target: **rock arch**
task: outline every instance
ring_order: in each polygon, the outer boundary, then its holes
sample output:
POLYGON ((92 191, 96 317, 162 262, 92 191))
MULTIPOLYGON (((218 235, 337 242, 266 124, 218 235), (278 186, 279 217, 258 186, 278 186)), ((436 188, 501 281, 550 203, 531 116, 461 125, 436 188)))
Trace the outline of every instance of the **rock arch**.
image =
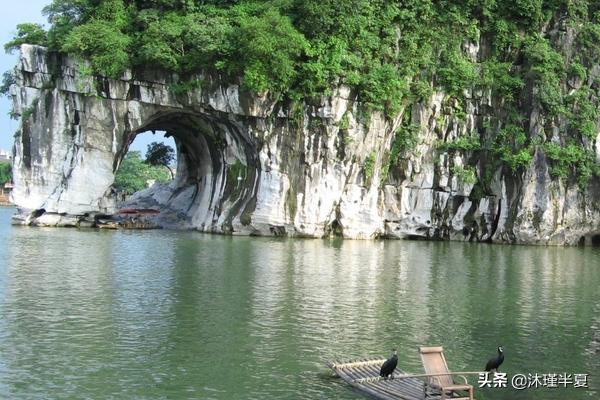
MULTIPOLYGON (((20 210, 14 219, 21 224, 60 226, 79 226, 93 223, 94 216, 114 213, 116 204, 111 187, 116 170, 136 134, 150 130, 164 130, 175 138, 179 158, 177 178, 172 183, 138 193, 132 200, 135 204, 161 208, 160 225, 166 227, 189 228, 219 233, 310 236, 323 236, 343 203, 347 204, 345 222, 347 237, 376 237, 384 230, 376 199, 379 194, 378 186, 365 187, 358 158, 351 162, 336 157, 339 136, 327 123, 339 120, 353 103, 341 96, 325 99, 320 104, 302 110, 299 118, 274 99, 246 94, 238 85, 221 83, 217 77, 201 74, 186 78, 183 85, 177 76, 158 76, 151 71, 135 77, 128 73, 119 79, 86 75, 81 61, 49 53, 42 47, 23 45, 16 70, 17 84, 12 89, 14 110, 22 116, 22 124, 15 141, 15 187, 12 198, 20 210), (359 219, 354 215, 357 208, 363 208, 359 219)), ((378 136, 389 135, 392 126, 382 119, 373 118, 376 129, 361 132, 372 146, 378 136)))
POLYGON ((175 139, 179 161, 175 180, 167 184, 162 184, 138 193, 130 200, 130 204, 139 207, 159 207, 162 211, 158 218, 160 226, 178 228, 195 228, 219 232, 234 232, 233 224, 242 225, 241 217, 252 212, 252 203, 260 174, 260 165, 256 140, 247 134, 243 125, 209 113, 183 111, 178 109, 164 109, 152 107, 148 112, 153 114, 148 118, 141 121, 142 125, 128 134, 124 146, 115 156, 115 173, 120 161, 137 134, 147 131, 164 131, 175 139))
MULTIPOLYGON (((420 126, 416 150, 397 154, 398 160, 391 160, 392 143, 404 115, 388 118, 378 112, 365 113, 351 91, 343 86, 336 88, 333 95, 294 106, 269 96, 249 95, 239 85, 221 82, 220 77, 201 73, 183 78, 147 71, 134 76, 128 72, 117 80, 86 74, 87 62, 51 53, 38 46, 23 45, 15 72, 17 84, 12 86, 13 110, 23 121, 15 137, 13 164, 14 189, 11 198, 18 208, 15 221, 23 224, 61 226, 91 225, 97 215, 115 213, 116 202, 111 188, 118 165, 136 134, 149 130, 165 130, 175 137, 179 154, 178 178, 170 184, 136 194, 133 200, 138 204, 160 207, 160 226, 233 234, 286 235, 316 237, 340 235, 347 238, 430 238, 450 240, 545 244, 578 244, 581 237, 590 237, 600 231, 600 184, 596 178, 585 193, 574 183, 551 179, 549 162, 540 148, 535 153, 530 167, 516 175, 500 166, 486 172, 480 155, 442 152, 438 145, 440 141, 454 140, 475 133, 495 100, 488 94, 475 94, 465 100, 466 116, 458 117, 445 104, 446 95, 440 91, 410 108, 410 124, 420 126), (473 183, 464 182, 455 171, 467 165, 477 178, 486 178, 485 188, 475 191, 473 183)), ((540 119, 536 111, 531 114, 532 121, 540 119)))

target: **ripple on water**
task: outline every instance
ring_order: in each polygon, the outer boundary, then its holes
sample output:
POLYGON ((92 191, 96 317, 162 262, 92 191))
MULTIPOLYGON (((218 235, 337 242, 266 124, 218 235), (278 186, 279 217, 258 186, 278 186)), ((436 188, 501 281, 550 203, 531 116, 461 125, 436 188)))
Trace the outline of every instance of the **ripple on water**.
MULTIPOLYGON (((362 398, 337 379, 332 379, 324 364, 330 360, 389 355, 390 347, 398 347, 401 367, 414 372, 422 371, 416 348, 421 345, 444 345, 451 369, 480 369, 499 343, 506 347, 505 372, 593 372, 600 366, 593 346, 598 334, 600 301, 597 251, 438 243, 289 240, 211 236, 188 232, 104 232, 61 229, 21 229, 8 226, 6 213, 0 213, 0 254, 6 262, 0 265, 0 398, 28 399, 69 398, 336 399, 362 398)), ((543 391, 509 394, 516 399, 581 399, 596 396, 597 384, 592 380, 591 391, 543 391)), ((506 399, 506 393, 485 391, 485 399, 506 399)))

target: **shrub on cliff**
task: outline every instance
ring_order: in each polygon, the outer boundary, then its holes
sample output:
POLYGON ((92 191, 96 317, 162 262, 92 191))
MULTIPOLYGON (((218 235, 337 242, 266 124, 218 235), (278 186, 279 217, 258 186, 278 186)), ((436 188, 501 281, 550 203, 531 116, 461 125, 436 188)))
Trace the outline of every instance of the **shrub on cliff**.
POLYGON ((0 94, 5 96, 9 96, 11 86, 16 83, 16 80, 14 75, 12 71, 7 71, 3 73, 2 80, 0 84, 0 94))

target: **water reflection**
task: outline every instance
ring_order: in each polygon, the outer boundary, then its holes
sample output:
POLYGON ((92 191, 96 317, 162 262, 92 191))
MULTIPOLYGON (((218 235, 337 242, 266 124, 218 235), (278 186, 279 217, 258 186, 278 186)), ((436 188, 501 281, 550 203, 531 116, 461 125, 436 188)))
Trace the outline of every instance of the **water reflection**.
POLYGON ((597 395, 597 348, 600 301, 597 249, 492 246, 450 243, 293 240, 224 237, 178 232, 110 232, 13 228, 6 224, 8 214, 0 212, 0 317, 0 398, 158 398, 247 399, 282 398, 344 399, 362 398, 337 380, 321 379, 325 361, 387 354, 394 345, 400 349, 400 366, 412 372, 422 371, 416 348, 421 345, 444 345, 451 369, 480 370, 499 344, 506 347, 505 373, 590 373, 591 390, 484 391, 485 399, 582 399, 597 395))

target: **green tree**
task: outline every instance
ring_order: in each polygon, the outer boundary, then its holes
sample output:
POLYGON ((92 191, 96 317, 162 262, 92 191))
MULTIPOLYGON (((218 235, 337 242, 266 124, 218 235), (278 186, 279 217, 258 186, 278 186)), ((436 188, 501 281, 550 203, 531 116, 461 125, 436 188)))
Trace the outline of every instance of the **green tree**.
POLYGON ((48 32, 48 44, 51 49, 60 50, 67 35, 77 26, 82 24, 89 19, 89 16, 92 6, 88 0, 53 0, 52 3, 44 8, 43 12, 52 24, 48 32))
POLYGON ((172 179, 174 178, 172 170, 170 165, 175 159, 175 153, 173 148, 163 143, 157 142, 151 142, 147 147, 146 158, 145 162, 150 165, 155 166, 164 166, 168 170, 170 174, 172 179))
POLYGON ((23 23, 17 25, 17 31, 13 39, 5 44, 4 48, 7 53, 12 53, 12 51, 19 49, 22 44, 33 44, 45 46, 47 45, 47 34, 43 27, 39 24, 33 23, 23 23))
POLYGON ((12 180, 12 168, 10 163, 0 163, 0 185, 2 185, 7 182, 11 182, 12 180))
POLYGON ((158 182, 165 182, 171 179, 170 175, 163 168, 150 165, 143 160, 139 151, 131 151, 125 155, 115 176, 115 180, 113 186, 119 191, 129 194, 139 191, 145 188, 148 180, 154 179, 158 182))
POLYGON ((81 23, 88 19, 90 12, 93 8, 92 1, 88 0, 52 0, 51 4, 43 8, 43 13, 48 16, 51 23, 56 24, 58 19, 62 19, 74 23, 81 23))
POLYGON ((92 67, 94 72, 111 77, 117 77, 125 71, 130 65, 130 58, 128 48, 132 39, 121 32, 109 21, 94 20, 84 25, 79 26, 73 29, 65 39, 61 49, 64 52, 82 55, 90 58, 92 67))
POLYGON ((285 91, 292 83, 296 77, 298 65, 306 49, 308 44, 303 35, 293 26, 289 17, 282 15, 275 9, 268 9, 267 11, 255 16, 240 12, 239 21, 239 28, 235 30, 232 47, 235 49, 228 64, 231 68, 230 72, 241 73, 244 85, 249 89, 258 93, 273 89, 277 91, 285 91))
POLYGON ((111 77, 117 77, 130 67, 131 61, 129 47, 132 40, 131 36, 123 32, 129 23, 129 16, 122 0, 107 0, 102 2, 89 13, 89 21, 72 28, 61 41, 60 51, 81 55, 90 58, 94 72, 111 77))
POLYGON ((168 13, 161 15, 154 10, 150 10, 139 17, 146 24, 145 33, 140 39, 139 57, 142 62, 150 62, 169 71, 177 71, 181 66, 182 62, 186 55, 186 50, 183 40, 183 33, 186 28, 185 17, 173 12, 168 13))

